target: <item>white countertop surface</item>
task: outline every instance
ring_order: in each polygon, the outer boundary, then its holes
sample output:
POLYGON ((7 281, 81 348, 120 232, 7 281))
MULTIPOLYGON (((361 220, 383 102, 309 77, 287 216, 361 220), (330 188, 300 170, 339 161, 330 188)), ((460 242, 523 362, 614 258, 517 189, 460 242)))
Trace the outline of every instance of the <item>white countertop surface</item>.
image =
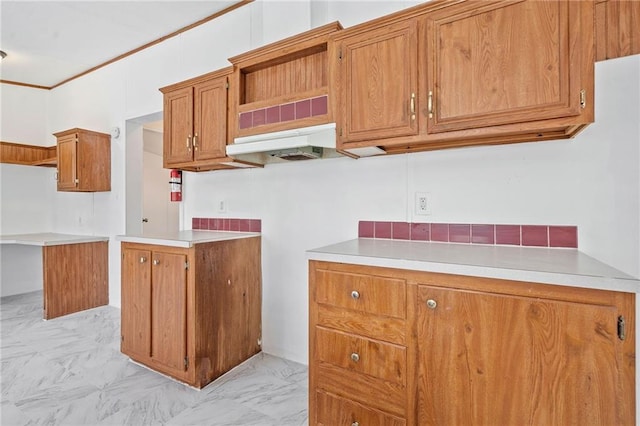
POLYGON ((187 230, 174 233, 160 234, 139 234, 117 235, 117 240, 124 242, 128 242, 160 245, 189 248, 198 243, 202 243, 260 236, 260 233, 250 232, 222 231, 192 230, 187 230))
POLYGON ((28 234, 0 235, 0 244, 15 244, 22 245, 47 246, 73 244, 108 241, 109 237, 100 236, 80 235, 53 233, 32 233, 28 234))
POLYGON ((629 292, 640 292, 640 280, 607 265, 575 249, 498 246, 360 238, 307 251, 307 259, 443 273, 553 284, 629 292))

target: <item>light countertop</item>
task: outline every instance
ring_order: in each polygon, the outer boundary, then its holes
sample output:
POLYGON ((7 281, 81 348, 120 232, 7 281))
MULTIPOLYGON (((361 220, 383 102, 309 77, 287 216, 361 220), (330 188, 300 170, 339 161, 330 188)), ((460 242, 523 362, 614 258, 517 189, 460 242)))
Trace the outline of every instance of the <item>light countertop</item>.
POLYGON ((21 245, 48 246, 74 244, 96 242, 109 241, 109 237, 86 235, 78 235, 54 233, 32 233, 28 234, 0 235, 0 244, 14 244, 21 245))
POLYGON ((261 236, 261 233, 249 232, 221 231, 193 230, 186 230, 174 233, 160 234, 138 234, 118 235, 117 240, 124 242, 151 244, 187 248, 199 243, 203 243, 261 236))
POLYGON ((630 292, 640 292, 640 280, 607 265, 575 249, 497 246, 360 238, 307 251, 307 259, 433 272, 552 284, 630 292))

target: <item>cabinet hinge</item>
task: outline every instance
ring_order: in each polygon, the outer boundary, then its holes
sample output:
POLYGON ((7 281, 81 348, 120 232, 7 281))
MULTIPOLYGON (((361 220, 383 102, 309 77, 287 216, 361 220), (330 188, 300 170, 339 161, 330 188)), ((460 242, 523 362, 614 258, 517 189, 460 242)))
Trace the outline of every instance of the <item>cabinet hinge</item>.
POLYGON ((618 337, 621 341, 626 339, 626 324, 624 316, 622 316, 622 315, 618 317, 617 324, 617 329, 618 337))
POLYGON ((339 131, 339 136, 342 136, 343 135, 343 131, 341 127, 339 131))
POLYGON ((229 83, 230 82, 226 81, 225 86, 226 89, 228 90, 230 86, 229 87, 229 83))
POLYGON ((185 262, 185 269, 188 270, 189 268, 189 262, 185 262))
POLYGON ((580 105, 583 110, 586 106, 586 90, 584 89, 580 91, 580 105))
POLYGON ((189 360, 188 356, 185 356, 184 359, 184 366, 185 370, 188 369, 189 361, 189 360))

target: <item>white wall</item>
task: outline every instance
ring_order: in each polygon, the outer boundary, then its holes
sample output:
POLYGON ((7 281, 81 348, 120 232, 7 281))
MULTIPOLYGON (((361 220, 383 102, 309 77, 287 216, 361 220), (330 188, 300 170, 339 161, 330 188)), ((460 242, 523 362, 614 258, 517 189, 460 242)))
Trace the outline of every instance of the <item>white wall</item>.
MULTIPOLYGON (((216 200, 226 200, 227 216, 263 219, 263 350, 304 363, 307 358, 307 273, 304 250, 356 237, 358 220, 413 220, 411 207, 414 191, 428 191, 433 195, 433 215, 427 221, 441 222, 563 224, 579 226, 579 246, 584 252, 640 278, 640 206, 640 164, 638 119, 640 106, 640 55, 597 64, 596 122, 572 140, 462 149, 355 160, 346 158, 275 165, 255 170, 184 173, 183 228, 189 229, 192 216, 216 217, 216 200)), ((36 131, 50 139, 45 144, 55 143, 50 133, 75 126, 108 132, 115 125, 124 130, 120 139, 112 141, 112 192, 87 194, 57 193, 54 186, 44 191, 38 206, 49 211, 50 231, 106 235, 110 237, 110 304, 120 305, 120 251, 115 236, 126 231, 125 153, 138 131, 124 124, 131 119, 162 111, 160 87, 228 65, 225 59, 269 42, 308 29, 302 27, 339 20, 347 27, 412 4, 403 2, 366 2, 330 2, 325 5, 297 2, 257 1, 214 21, 41 95, 33 94, 35 105, 46 105, 46 113, 39 115, 46 129, 36 131)), ((4 90, 8 85, 2 85, 2 105, 20 105, 18 110, 28 115, 30 99, 18 90, 4 90)), ((3 180, 26 174, 46 186, 47 171, 19 171, 2 164, 3 180)), ((21 192, 2 192, 2 205, 15 202, 17 207, 29 202, 21 192)), ((17 219, 4 233, 29 231, 34 223, 17 219)), ((31 130, 14 127, 16 140, 33 143, 31 130)))

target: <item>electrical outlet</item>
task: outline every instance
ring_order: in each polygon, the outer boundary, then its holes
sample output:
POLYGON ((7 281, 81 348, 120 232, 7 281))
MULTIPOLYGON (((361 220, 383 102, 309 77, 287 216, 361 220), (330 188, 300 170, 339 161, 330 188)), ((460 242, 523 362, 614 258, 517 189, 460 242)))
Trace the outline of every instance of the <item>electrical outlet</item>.
POLYGON ((225 200, 219 200, 217 204, 217 212, 220 213, 225 213, 227 208, 225 200))
POLYGON ((415 192, 415 215, 431 215, 431 194, 423 192, 415 192))

